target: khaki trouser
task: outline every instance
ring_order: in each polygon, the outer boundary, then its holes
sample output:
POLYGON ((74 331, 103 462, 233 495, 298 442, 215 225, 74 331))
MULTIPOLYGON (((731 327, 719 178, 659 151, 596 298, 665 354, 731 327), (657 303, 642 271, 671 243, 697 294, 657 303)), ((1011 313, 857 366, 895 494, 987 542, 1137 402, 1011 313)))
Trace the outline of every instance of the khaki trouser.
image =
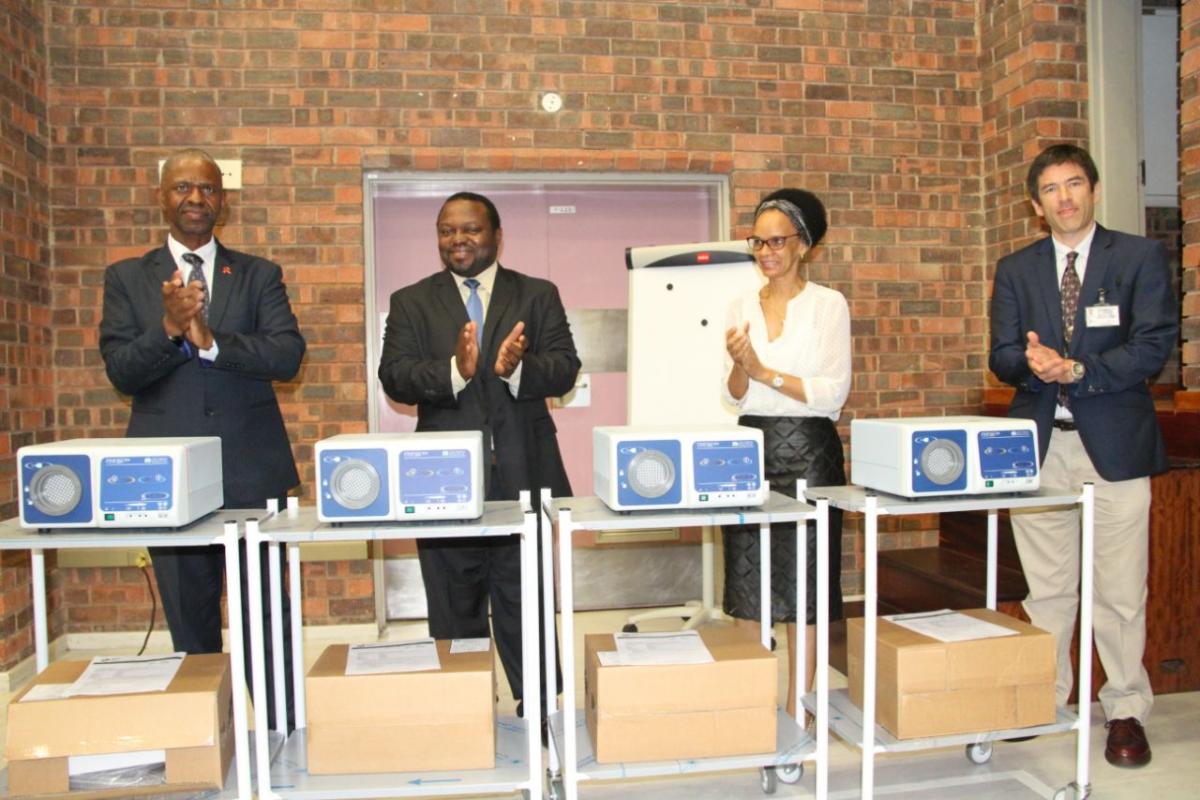
MULTIPOLYGON (((1107 720, 1133 717, 1144 723, 1154 700, 1144 663, 1147 588, 1150 481, 1148 477, 1116 482, 1105 481, 1094 469, 1078 433, 1054 429, 1041 476, 1042 488, 1066 493, 1077 491, 1088 481, 1095 483, 1094 642, 1108 680, 1098 694, 1107 720)), ((1080 515, 1078 505, 1048 511, 1037 508, 1011 512, 1016 542, 1030 592, 1023 605, 1034 625, 1054 634, 1057 647, 1057 703, 1064 706, 1074 682, 1069 651, 1077 614, 1080 556, 1080 515)))

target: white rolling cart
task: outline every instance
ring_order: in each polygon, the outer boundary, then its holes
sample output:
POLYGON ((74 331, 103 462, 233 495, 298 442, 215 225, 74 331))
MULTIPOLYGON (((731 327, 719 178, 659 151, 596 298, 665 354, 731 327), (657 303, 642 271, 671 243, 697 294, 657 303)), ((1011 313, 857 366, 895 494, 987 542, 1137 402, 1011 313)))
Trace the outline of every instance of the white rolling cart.
MULTIPOLYGON (((863 706, 861 710, 850 701, 848 690, 836 690, 829 699, 829 724, 842 739, 859 747, 862 754, 861 779, 862 798, 874 796, 874 758, 877 753, 904 752, 959 745, 965 746, 967 758, 977 765, 990 760, 993 741, 1017 737, 1076 731, 1077 741, 1075 780, 1056 791, 1055 800, 1083 800, 1090 795, 1088 742, 1090 722, 1094 522, 1093 485, 1089 483, 1077 494, 1054 494, 1045 489, 1028 493, 908 499, 875 492, 856 486, 810 488, 807 497, 825 497, 834 508, 865 514, 864 677, 863 706), (1077 686, 1080 699, 1077 715, 1059 708, 1055 722, 1040 726, 920 739, 898 740, 875 723, 876 667, 878 518, 883 515, 911 515, 984 510, 988 511, 986 607, 996 608, 998 510, 1073 505, 1081 505, 1080 648, 1081 656, 1077 686)), ((818 699, 809 694, 804 700, 805 707, 814 707, 818 699)))
MULTIPOLYGON (((245 695, 246 680, 242 630, 242 604, 238 545, 243 521, 252 516, 261 516, 265 511, 260 510, 217 510, 181 528, 61 529, 41 532, 21 527, 17 518, 0 522, 0 550, 27 549, 31 552, 32 589, 34 613, 35 657, 38 673, 48 665, 49 653, 44 550, 94 548, 121 549, 162 546, 181 547, 198 547, 216 545, 224 546, 233 716, 235 740, 235 757, 223 791, 216 794, 204 792, 204 798, 250 800, 252 796, 248 717, 245 695)), ((0 776, 0 796, 7 796, 7 769, 0 776)))
POLYGON ((276 733, 286 737, 278 754, 272 760, 265 703, 255 704, 256 775, 258 798, 391 798, 403 796, 521 793, 526 800, 542 796, 543 774, 539 722, 541 708, 538 627, 537 515, 530 509, 528 492, 518 501, 486 502, 480 519, 464 521, 375 522, 320 523, 315 507, 300 508, 293 502, 278 514, 247 522, 246 530, 251 602, 251 634, 254 692, 261 697, 265 692, 264 635, 259 544, 265 542, 287 543, 292 614, 292 665, 282 663, 282 584, 278 548, 268 550, 272 629, 275 643, 273 668, 276 690, 276 708, 284 708, 284 669, 293 669, 296 730, 288 737, 280 714, 276 733), (372 774, 312 775, 307 772, 304 650, 302 628, 303 603, 299 547, 304 542, 355 541, 521 535, 524 709, 525 718, 503 717, 497 718, 496 744, 497 760, 494 769, 372 774))
MULTIPOLYGON (((547 694, 551 705, 549 747, 551 800, 577 800, 580 781, 671 775, 683 775, 733 769, 759 768, 763 792, 774 793, 777 779, 791 784, 800 781, 805 761, 815 761, 817 798, 827 796, 828 727, 818 724, 816 741, 783 708, 778 711, 776 752, 770 753, 696 759, 598 764, 584 719, 575 706, 574 606, 572 560, 574 535, 580 531, 603 531, 668 527, 760 524, 761 563, 761 642, 769 649, 771 641, 770 562, 770 523, 817 521, 818 566, 828 563, 828 502, 818 497, 815 507, 773 491, 763 507, 614 513, 596 497, 552 498, 544 491, 541 500, 545 526, 552 520, 557 524, 558 546, 559 607, 561 612, 562 702, 556 711, 553 706, 557 691, 552 663, 547 668, 547 694)), ((817 636, 815 708, 819 720, 828 714, 828 596, 823 569, 818 567, 816 626, 827 633, 817 636)), ((806 525, 797 523, 797 610, 806 609, 806 525)), ((546 597, 554 596, 554 573, 550 552, 551 537, 544 535, 542 563, 546 597)), ((803 636, 797 643, 796 685, 804 686, 806 652, 803 636)), ((547 601, 543 621, 548 642, 554 631, 553 604, 547 601)), ((804 485, 800 481, 797 494, 802 498, 804 485)))

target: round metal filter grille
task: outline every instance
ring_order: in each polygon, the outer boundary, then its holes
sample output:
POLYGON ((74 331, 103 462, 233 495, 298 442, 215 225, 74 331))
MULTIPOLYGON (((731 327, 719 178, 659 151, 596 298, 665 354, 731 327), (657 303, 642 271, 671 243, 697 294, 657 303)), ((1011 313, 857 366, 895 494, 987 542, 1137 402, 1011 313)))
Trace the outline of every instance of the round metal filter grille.
POLYGON ((645 450, 635 455, 630 461, 628 467, 628 476, 631 489, 639 496, 652 499, 662 496, 670 490, 675 481, 675 469, 671 459, 659 450, 645 450))
POLYGON ((330 487, 333 498, 339 505, 351 510, 358 510, 368 507, 378 498, 381 486, 381 481, 377 470, 369 463, 360 459, 350 459, 339 464, 334 470, 330 479, 330 487))
POLYGON ((29 485, 29 493, 32 504, 38 511, 48 516, 62 516, 74 510, 82 498, 82 483, 73 471, 62 465, 49 465, 36 471, 29 485))
POLYGON ((936 439, 928 444, 923 450, 919 460, 922 471, 931 482, 938 485, 946 485, 952 483, 960 477, 965 467, 965 458, 962 450, 955 441, 944 439, 936 439))

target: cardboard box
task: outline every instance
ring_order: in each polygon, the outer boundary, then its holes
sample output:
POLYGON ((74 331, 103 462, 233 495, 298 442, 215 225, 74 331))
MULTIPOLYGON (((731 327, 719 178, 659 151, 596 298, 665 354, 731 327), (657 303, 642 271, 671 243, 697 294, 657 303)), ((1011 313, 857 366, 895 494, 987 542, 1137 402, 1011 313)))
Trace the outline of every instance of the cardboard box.
MULTIPOLYGON (((165 692, 75 697, 56 700, 21 702, 21 698, 38 684, 72 684, 88 666, 86 661, 63 661, 50 664, 8 705, 8 734, 4 753, 8 760, 10 793, 15 796, 63 793, 69 791, 68 757, 165 749, 166 781, 174 789, 223 788, 234 749, 229 661, 226 654, 188 655, 165 692)), ((163 792, 163 786, 127 788, 101 792, 71 792, 71 798, 131 796, 163 792)))
POLYGON ((601 666, 597 653, 616 650, 612 634, 585 636, 585 671, 586 721, 598 763, 645 761, 774 752, 776 748, 777 689, 778 669, 776 657, 761 645, 756 630, 722 626, 700 629, 700 635, 716 661, 708 664, 650 666, 601 666))
MULTIPOLYGON (((950 643, 941 642, 879 618, 877 629, 876 720, 898 740, 990 731, 1053 723, 1056 717, 1055 698, 1055 649, 1052 635, 1005 614, 984 609, 960 612, 1015 631, 1017 635, 950 643)), ((856 618, 847 620, 850 700, 861 708, 863 696, 863 657, 864 619, 856 618)))
POLYGON ((438 640, 437 646, 441 669, 434 671, 345 676, 348 645, 332 645, 325 650, 306 677, 307 727, 307 766, 309 774, 369 773, 492 768, 495 764, 495 712, 494 651, 449 654, 449 640, 438 640))

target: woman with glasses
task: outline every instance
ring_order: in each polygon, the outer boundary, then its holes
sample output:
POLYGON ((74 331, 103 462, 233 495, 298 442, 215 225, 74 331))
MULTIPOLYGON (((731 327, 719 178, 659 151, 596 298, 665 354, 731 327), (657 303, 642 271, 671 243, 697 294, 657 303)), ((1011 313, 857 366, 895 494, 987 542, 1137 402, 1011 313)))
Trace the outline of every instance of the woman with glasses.
MULTIPOLYGON (((835 425, 850 388, 851 364, 850 326, 847 302, 840 292, 807 280, 807 256, 827 231, 827 214, 816 195, 801 189, 781 189, 766 196, 755 209, 753 233, 747 241, 766 284, 733 300, 727 318, 725 399, 740 409, 739 424, 763 430, 766 476, 773 489, 794 497, 796 479, 805 478, 810 486, 845 485, 843 447, 835 425)), ((724 608, 739 624, 754 625, 760 618, 760 559, 758 526, 727 526, 724 530, 724 608)), ((773 525, 771 535, 771 593, 773 622, 787 622, 789 663, 795 664, 797 610, 795 604, 797 557, 794 523, 773 525)), ((829 532, 829 604, 831 621, 842 618, 840 575, 842 512, 831 509, 829 532)), ((816 551, 815 524, 807 523, 807 685, 811 685, 814 668, 816 551)), ((788 713, 796 716, 795 670, 789 668, 788 713)))

